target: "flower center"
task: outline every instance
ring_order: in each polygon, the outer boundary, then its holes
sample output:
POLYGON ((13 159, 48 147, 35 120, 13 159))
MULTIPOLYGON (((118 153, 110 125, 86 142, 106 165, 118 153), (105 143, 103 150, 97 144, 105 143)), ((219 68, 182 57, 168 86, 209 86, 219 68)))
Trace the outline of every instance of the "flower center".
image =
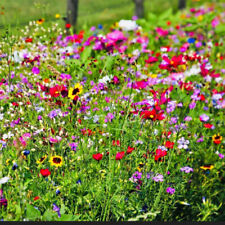
POLYGON ((56 164, 60 164, 61 163, 61 159, 59 158, 55 158, 57 157, 53 158, 53 162, 56 164))
POLYGON ((72 93, 72 95, 76 95, 79 91, 79 88, 75 88, 72 93))

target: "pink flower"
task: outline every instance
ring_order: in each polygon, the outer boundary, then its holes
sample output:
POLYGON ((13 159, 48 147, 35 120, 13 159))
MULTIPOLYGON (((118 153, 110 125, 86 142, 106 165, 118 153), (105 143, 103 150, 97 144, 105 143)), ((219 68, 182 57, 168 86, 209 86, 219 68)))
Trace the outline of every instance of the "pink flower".
POLYGON ((124 156, 125 152, 123 150, 122 152, 118 152, 116 155, 116 159, 115 157, 116 160, 121 160, 124 156))

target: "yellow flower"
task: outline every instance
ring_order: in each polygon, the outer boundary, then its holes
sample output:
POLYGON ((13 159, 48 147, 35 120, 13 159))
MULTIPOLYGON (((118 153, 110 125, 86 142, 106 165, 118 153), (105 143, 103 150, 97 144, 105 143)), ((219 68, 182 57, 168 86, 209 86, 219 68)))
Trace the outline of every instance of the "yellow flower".
POLYGON ((82 93, 83 89, 82 85, 78 83, 74 86, 74 88, 71 87, 69 90, 68 97, 73 100, 75 96, 76 96, 82 93))
POLYGON ((40 25, 46 20, 43 18, 36 21, 36 23, 40 25))
POLYGON ((57 19, 61 18, 60 17, 60 14, 56 14, 55 17, 57 19))
POLYGON ((198 21, 202 21, 203 20, 203 16, 201 15, 197 17, 198 21))
POLYGON ((63 161, 61 156, 59 156, 55 155, 57 156, 52 156, 50 160, 48 161, 50 162, 52 166, 61 167, 62 165, 62 163, 63 161))
POLYGON ((214 166, 212 165, 208 165, 204 166, 199 167, 204 170, 210 170, 214 168, 214 166))
POLYGON ((44 156, 40 158, 40 159, 36 161, 37 164, 41 164, 46 160, 47 156, 47 155, 44 156))
POLYGON ((217 134, 213 135, 212 139, 215 144, 220 144, 222 140, 222 136, 220 134, 217 134))

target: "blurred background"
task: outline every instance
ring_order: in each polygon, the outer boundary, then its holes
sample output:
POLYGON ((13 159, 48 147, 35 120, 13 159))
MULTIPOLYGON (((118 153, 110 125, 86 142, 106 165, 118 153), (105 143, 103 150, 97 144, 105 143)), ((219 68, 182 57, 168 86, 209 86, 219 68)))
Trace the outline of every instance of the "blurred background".
MULTIPOLYGON (((38 20, 44 17, 46 26, 49 22, 56 21, 61 25, 65 27, 65 22, 67 6, 67 0, 0 0, 0 30, 10 25, 12 29, 18 28, 26 25, 32 20, 38 20)), ((77 25, 77 30, 82 29, 83 26, 89 26, 101 24, 105 27, 109 26, 115 22, 121 19, 131 19, 134 14, 135 5, 133 0, 79 0, 78 10, 77 25)), ((178 0, 144 0, 144 15, 146 16, 149 11, 159 14, 168 8, 172 8, 174 13, 178 10, 178 0)), ((195 7, 207 3, 220 2, 224 2, 224 0, 186 0, 186 7, 195 7)))

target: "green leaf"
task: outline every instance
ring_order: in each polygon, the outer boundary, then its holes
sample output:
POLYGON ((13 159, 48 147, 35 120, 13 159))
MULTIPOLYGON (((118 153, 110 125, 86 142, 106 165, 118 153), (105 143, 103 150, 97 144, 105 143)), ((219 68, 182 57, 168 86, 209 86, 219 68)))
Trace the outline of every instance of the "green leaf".
POLYGON ((88 46, 90 47, 86 47, 82 53, 81 59, 83 63, 86 61, 91 54, 92 48, 92 46, 88 46))
POLYGON ((136 216, 135 218, 128 219, 128 221, 138 221, 140 219, 147 219, 148 216, 152 216, 156 217, 158 213, 159 215, 160 211, 157 211, 153 213, 151 212, 149 212, 145 214, 136 216))
POLYGON ((39 210, 34 208, 34 207, 28 204, 26 206, 26 215, 28 219, 33 221, 37 219, 41 216, 41 214, 39 210))
POLYGON ((159 16, 159 20, 164 20, 169 18, 172 14, 172 8, 169 8, 169 9, 165 11, 159 16))
POLYGON ((43 215, 42 220, 45 221, 52 221, 55 220, 53 221, 57 220, 57 216, 58 217, 56 213, 49 209, 47 209, 43 215))
POLYGON ((58 221, 78 221, 79 217, 79 215, 66 214, 62 214, 64 215, 60 215, 62 216, 56 220, 58 221))

